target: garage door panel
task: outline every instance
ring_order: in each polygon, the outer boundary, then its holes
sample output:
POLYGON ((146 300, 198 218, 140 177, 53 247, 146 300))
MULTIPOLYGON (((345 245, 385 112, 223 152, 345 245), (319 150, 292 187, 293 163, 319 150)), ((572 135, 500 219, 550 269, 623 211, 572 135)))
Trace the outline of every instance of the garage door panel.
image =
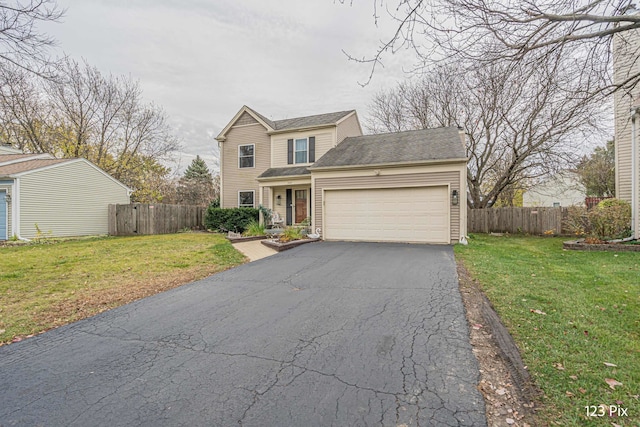
POLYGON ((401 241, 435 243, 449 243, 450 229, 449 221, 448 188, 445 186, 431 187, 381 189, 330 190, 324 191, 325 215, 325 238, 331 240, 391 241, 401 241))

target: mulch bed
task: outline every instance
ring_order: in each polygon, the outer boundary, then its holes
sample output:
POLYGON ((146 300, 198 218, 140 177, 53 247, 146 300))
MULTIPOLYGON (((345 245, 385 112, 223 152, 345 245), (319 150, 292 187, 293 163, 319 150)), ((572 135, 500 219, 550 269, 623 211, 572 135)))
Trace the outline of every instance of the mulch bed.
POLYGON ((567 241, 563 243, 563 248, 569 250, 592 251, 599 251, 622 252, 640 252, 640 244, 607 243, 597 244, 592 244, 586 243, 582 240, 578 240, 576 241, 567 241))
POLYGON ((279 252, 286 250, 308 243, 316 242, 322 239, 317 238, 315 239, 308 239, 296 240, 284 243, 272 240, 263 240, 261 243, 266 246, 271 248, 279 252))

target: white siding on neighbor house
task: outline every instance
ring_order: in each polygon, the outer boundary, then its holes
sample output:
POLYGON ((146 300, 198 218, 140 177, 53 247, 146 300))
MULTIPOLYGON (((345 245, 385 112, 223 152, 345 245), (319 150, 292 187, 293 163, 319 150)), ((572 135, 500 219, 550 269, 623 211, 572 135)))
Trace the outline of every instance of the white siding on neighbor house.
MULTIPOLYGON (((6 233, 7 239, 11 238, 13 234, 12 231, 12 203, 6 203, 6 233)), ((0 183, 0 192, 5 192, 5 196, 13 197, 12 192, 12 188, 11 184, 0 183)), ((5 182, 5 180, 0 180, 5 182)))
POLYGON ((297 164, 288 164, 288 139, 297 139, 302 138, 315 137, 315 159, 316 161, 330 149, 335 145, 335 125, 330 128, 301 132, 294 132, 271 135, 271 142, 272 152, 271 163, 271 167, 286 167, 308 165, 313 163, 297 164))
POLYGON ((568 206, 577 206, 584 205, 586 194, 584 187, 579 181, 578 177, 574 175, 567 175, 559 174, 537 185, 526 191, 523 195, 523 207, 554 207, 557 202, 559 206, 565 207, 568 206))
POLYGON ((74 236, 108 234, 108 204, 126 204, 130 202, 127 189, 85 161, 74 161, 50 168, 34 171, 19 178, 19 187, 20 237, 33 238, 37 235, 36 224, 46 236, 74 236))
MULTIPOLYGON (((640 166, 637 170, 637 175, 632 177, 631 139, 632 130, 630 110, 632 106, 640 106, 640 85, 630 90, 622 89, 614 93, 615 134, 616 184, 616 197, 631 202, 632 179, 636 181, 637 197, 638 205, 640 205, 640 166)), ((622 84, 627 78, 640 73, 640 64, 637 53, 640 48, 640 31, 634 30, 615 35, 613 44, 614 78, 614 84, 622 84)), ((640 116, 636 120, 636 139, 640 143, 640 116)), ((634 229, 640 229, 640 215, 638 215, 634 229)), ((636 158, 636 165, 640 164, 640 159, 636 158)), ((636 206, 636 210, 640 212, 640 206, 636 206)), ((640 158, 640 150, 636 153, 640 158)))
POLYGON ((259 201, 259 187, 256 177, 270 167, 270 139, 266 132, 266 128, 259 124, 234 126, 227 132, 225 141, 221 143, 221 152, 222 164, 221 168, 222 186, 222 208, 231 208, 238 207, 238 191, 255 190, 255 196, 254 204, 257 208, 259 201), (254 144, 254 168, 239 168, 238 146, 254 144))
POLYGON ((356 114, 353 114, 343 121, 337 125, 337 137, 336 144, 341 143, 345 138, 349 137, 358 136, 362 135, 362 131, 356 114))

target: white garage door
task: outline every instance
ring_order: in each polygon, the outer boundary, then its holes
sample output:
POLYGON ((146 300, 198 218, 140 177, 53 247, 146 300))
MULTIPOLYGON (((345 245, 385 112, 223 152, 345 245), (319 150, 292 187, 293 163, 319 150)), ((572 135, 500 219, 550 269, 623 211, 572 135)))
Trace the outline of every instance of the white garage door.
POLYGON ((324 238, 330 240, 377 241, 443 243, 450 243, 448 189, 445 185, 436 187, 424 187, 377 189, 325 190, 324 195, 325 205, 324 238))

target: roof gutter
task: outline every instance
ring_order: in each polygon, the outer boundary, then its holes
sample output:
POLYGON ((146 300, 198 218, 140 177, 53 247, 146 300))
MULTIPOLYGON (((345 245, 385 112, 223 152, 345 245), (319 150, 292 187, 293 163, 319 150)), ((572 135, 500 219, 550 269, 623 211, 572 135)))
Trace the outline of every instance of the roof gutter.
POLYGON ((469 158, 453 158, 451 159, 423 160, 422 161, 406 162, 381 163, 375 164, 351 165, 325 166, 310 166, 309 170, 313 172, 332 171, 378 168, 390 168, 406 166, 427 166, 443 164, 468 162, 469 158))
POLYGON ((297 132, 309 131, 329 128, 337 126, 337 123, 331 123, 325 124, 305 127, 293 128, 289 128, 278 130, 268 131, 267 134, 269 135, 273 135, 286 133, 297 132))
POLYGON ((283 176, 267 177, 258 177, 257 176, 256 181, 260 182, 273 181, 285 181, 294 179, 307 178, 311 178, 311 174, 303 174, 301 175, 287 175, 283 176))

